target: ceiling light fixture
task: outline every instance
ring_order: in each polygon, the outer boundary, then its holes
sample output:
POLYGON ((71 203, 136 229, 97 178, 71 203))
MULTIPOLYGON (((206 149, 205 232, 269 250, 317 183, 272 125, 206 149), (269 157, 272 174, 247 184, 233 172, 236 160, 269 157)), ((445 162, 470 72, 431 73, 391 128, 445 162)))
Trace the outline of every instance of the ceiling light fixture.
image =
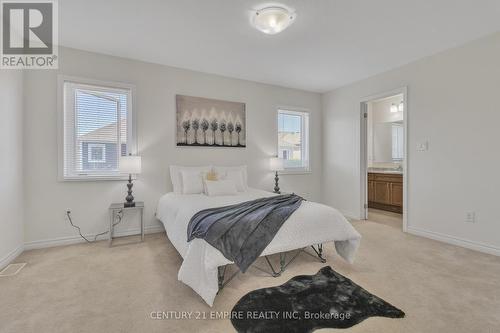
POLYGON ((261 9, 254 12, 252 22, 255 28, 267 34, 276 34, 282 31, 288 27, 293 22, 296 17, 296 13, 291 11, 284 7, 278 6, 274 6, 261 9))

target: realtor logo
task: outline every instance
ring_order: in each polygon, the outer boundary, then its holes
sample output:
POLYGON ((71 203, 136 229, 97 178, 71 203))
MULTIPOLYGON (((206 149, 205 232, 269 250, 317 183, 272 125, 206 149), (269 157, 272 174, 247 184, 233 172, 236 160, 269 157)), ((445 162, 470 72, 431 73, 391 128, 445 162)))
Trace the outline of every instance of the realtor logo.
POLYGON ((58 69, 58 45, 57 6, 57 0, 32 0, 28 2, 16 0, 1 0, 1 14, 2 22, 1 26, 2 30, 1 37, 1 57, 0 68, 7 69, 58 69))

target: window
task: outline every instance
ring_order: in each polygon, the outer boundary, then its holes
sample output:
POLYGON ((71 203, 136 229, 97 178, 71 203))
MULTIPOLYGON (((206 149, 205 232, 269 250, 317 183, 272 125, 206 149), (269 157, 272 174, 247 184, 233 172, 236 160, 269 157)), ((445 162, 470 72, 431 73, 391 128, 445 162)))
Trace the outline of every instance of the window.
POLYGON ((89 143, 87 147, 88 161, 88 162, 93 163, 105 163, 106 161, 106 145, 104 144, 93 144, 89 143))
POLYGON ((132 88, 127 85, 99 83, 87 80, 60 78, 60 88, 62 92, 62 135, 63 141, 61 145, 62 158, 60 162, 62 174, 62 179, 68 180, 89 179, 120 179, 125 177, 119 173, 119 157, 135 152, 134 145, 135 141, 132 124, 132 88))
POLYGON ((404 157, 404 129, 402 124, 397 123, 393 123, 392 126, 392 160, 395 161, 402 161, 404 157))
POLYGON ((309 159, 309 113, 307 112, 279 109, 278 112, 278 149, 279 157, 284 159, 284 165, 285 171, 296 172, 307 172, 310 170, 309 159))

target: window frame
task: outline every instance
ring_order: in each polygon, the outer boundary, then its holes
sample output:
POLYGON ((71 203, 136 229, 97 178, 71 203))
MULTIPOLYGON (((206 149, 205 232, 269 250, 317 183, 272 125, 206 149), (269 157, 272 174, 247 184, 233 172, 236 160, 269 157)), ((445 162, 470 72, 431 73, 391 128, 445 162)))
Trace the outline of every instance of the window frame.
POLYGON ((307 161, 307 165, 300 167, 284 167, 284 170, 279 172, 281 174, 308 174, 312 173, 311 168, 310 134, 311 114, 310 110, 295 107, 279 106, 276 112, 276 140, 278 156, 279 156, 280 147, 279 142, 279 114, 285 114, 299 116, 302 118, 301 123, 301 148, 302 160, 307 161))
MULTIPOLYGON (((69 135, 66 131, 66 113, 64 109, 66 97, 65 94, 65 84, 70 83, 84 86, 86 85, 94 90, 106 92, 110 90, 128 90, 129 98, 127 98, 127 152, 136 155, 138 150, 137 147, 137 133, 136 129, 135 96, 136 90, 134 85, 126 83, 112 82, 71 76, 63 75, 58 75, 57 103, 58 115, 58 181, 91 181, 114 180, 124 180, 128 179, 128 175, 122 174, 115 172, 108 173, 104 172, 88 172, 80 174, 75 174, 65 175, 64 171, 65 167, 65 137, 69 135)), ((76 139, 73 134, 72 142, 76 139)), ((121 149, 121 144, 118 149, 121 149)))

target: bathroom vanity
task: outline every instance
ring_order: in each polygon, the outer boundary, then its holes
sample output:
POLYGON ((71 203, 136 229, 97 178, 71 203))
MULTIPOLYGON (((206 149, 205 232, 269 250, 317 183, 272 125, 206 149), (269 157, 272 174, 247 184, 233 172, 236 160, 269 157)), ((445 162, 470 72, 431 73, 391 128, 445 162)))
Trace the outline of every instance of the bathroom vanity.
POLYGON ((368 172, 368 207, 378 209, 399 213, 403 213, 403 178, 402 173, 394 171, 378 171, 376 172, 368 172))

